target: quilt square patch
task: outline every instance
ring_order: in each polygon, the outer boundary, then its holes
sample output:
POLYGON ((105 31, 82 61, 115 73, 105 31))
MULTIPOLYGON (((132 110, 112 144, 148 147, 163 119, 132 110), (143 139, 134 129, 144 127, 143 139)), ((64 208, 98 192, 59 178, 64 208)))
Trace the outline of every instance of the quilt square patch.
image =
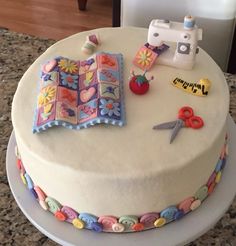
POLYGON ((89 71, 97 69, 97 66, 96 55, 93 56, 86 60, 80 62, 80 66, 79 73, 80 75, 88 72, 89 71))
POLYGON ((37 125, 42 125, 55 119, 55 102, 51 103, 49 103, 39 108, 38 109, 36 117, 37 119, 37 125))
POLYGON ((113 83, 114 84, 119 85, 119 73, 116 71, 104 69, 99 69, 98 72, 98 80, 100 83, 105 82, 113 83))
POLYGON ((78 119, 79 123, 82 123, 95 118, 97 117, 97 99, 90 101, 87 103, 79 106, 78 109, 78 119))
POLYGON ((88 87, 90 86, 98 83, 97 76, 97 70, 90 70, 85 73, 80 75, 79 80, 79 88, 81 89, 85 89, 83 88, 88 87))
POLYGON ((120 92, 119 87, 110 83, 109 84, 107 83, 101 83, 100 86, 100 97, 105 98, 110 98, 115 100, 119 100, 120 94, 120 92))
POLYGON ((44 106, 50 102, 54 102, 56 99, 57 90, 57 86, 49 86, 42 88, 38 96, 38 104, 37 102, 38 107, 44 106))
POLYGON ((54 72, 42 73, 40 85, 41 88, 45 87, 50 85, 51 86, 55 85, 56 87, 59 83, 59 73, 56 71, 52 71, 54 72))
POLYGON ((57 101, 63 102, 67 104, 71 104, 69 105, 74 106, 76 107, 77 106, 78 96, 77 91, 71 90, 67 88, 59 86, 58 88, 57 97, 57 101))
POLYGON ((92 86, 88 88, 83 89, 80 91, 79 92, 79 100, 78 104, 80 105, 81 104, 87 103, 89 101, 93 100, 93 99, 98 97, 97 85, 93 85, 95 86, 92 86))
POLYGON ((118 70, 118 62, 115 55, 106 53, 102 53, 97 56, 98 62, 98 68, 107 69, 118 70))
POLYGON ((73 107, 63 102, 57 102, 56 105, 56 120, 67 122, 75 125, 76 123, 77 125, 77 108, 75 107, 73 107))
POLYGON ((121 110, 120 103, 117 101, 110 99, 101 98, 100 100, 99 98, 99 114, 100 116, 110 118, 119 120, 120 118, 121 120, 121 110))
POLYGON ((138 51, 132 63, 143 70, 148 70, 152 67, 155 62, 158 55, 154 51, 150 49, 145 46, 142 46, 138 51))

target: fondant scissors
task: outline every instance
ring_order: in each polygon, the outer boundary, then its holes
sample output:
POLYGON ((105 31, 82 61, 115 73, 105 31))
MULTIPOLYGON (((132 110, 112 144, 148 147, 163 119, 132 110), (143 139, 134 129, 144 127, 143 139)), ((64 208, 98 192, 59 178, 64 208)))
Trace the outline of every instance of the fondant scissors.
POLYGON ((198 116, 195 116, 192 108, 187 106, 185 106, 180 109, 178 113, 178 119, 174 121, 167 122, 160 124, 154 126, 153 129, 173 129, 172 132, 170 139, 170 143, 172 143, 175 138, 182 127, 189 127, 194 129, 198 129, 202 127, 203 127, 204 123, 202 118, 198 116))

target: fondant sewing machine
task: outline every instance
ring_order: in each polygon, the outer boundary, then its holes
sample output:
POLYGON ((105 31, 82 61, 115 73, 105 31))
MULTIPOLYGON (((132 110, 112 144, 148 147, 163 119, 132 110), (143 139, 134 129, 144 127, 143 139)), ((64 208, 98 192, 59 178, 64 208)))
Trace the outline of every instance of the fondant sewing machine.
POLYGON ((173 42, 176 44, 170 44, 170 48, 162 54, 157 59, 157 63, 160 64, 176 67, 184 69, 192 69, 195 63, 196 54, 198 53, 198 40, 202 40, 202 29, 199 29, 195 24, 194 18, 190 16, 185 16, 184 23, 174 22, 167 20, 162 20, 156 19, 151 21, 149 28, 148 35, 148 41, 149 45, 154 46, 160 46, 164 43, 173 42))

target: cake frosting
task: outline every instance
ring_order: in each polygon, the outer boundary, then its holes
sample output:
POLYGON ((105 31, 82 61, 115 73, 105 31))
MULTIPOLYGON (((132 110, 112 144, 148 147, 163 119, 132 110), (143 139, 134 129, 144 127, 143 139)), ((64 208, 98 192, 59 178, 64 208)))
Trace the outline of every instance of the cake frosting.
POLYGON ((24 167, 27 173, 33 181, 39 187, 50 197, 82 214, 87 213, 100 217, 106 215, 121 217, 128 214, 140 216, 148 212, 162 211, 166 208, 179 203, 189 197, 193 196, 200 187, 205 184, 213 172, 218 161, 221 150, 224 145, 226 130, 226 122, 229 104, 229 93, 223 74, 214 61, 201 49, 197 56, 194 68, 188 71, 181 69, 155 64, 149 72, 155 79, 150 82, 150 90, 144 95, 140 96, 133 94, 129 88, 129 76, 131 68, 138 71, 132 64, 133 59, 139 47, 147 41, 147 29, 137 28, 104 28, 93 31, 80 33, 58 42, 52 46, 33 63, 21 79, 13 101, 12 114, 12 119, 16 140, 24 167), (89 57, 80 50, 87 36, 95 32, 101 37, 101 45, 96 48, 98 52, 122 53, 124 57, 124 94, 126 109, 126 125, 122 127, 107 125, 99 125, 77 131, 60 127, 55 127, 38 134, 33 134, 31 129, 38 90, 37 85, 39 73, 42 64, 56 57, 61 56, 74 60, 84 60, 89 57), (184 106, 191 106, 204 120, 204 127, 196 131, 190 128, 182 129, 173 143, 169 144, 169 131, 155 131, 151 128, 157 124, 176 119, 179 109, 184 106), (177 77, 194 84, 202 78, 208 78, 211 82, 211 89, 207 97, 197 97, 178 89, 170 84, 177 77))

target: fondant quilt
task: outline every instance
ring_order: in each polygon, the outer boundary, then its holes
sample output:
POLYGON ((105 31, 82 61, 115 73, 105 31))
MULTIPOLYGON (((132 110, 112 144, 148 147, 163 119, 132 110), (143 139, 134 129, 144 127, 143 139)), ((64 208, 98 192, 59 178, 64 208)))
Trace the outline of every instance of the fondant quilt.
POLYGON ((39 132, 53 126, 63 126, 72 129, 77 129, 86 128, 92 125, 102 123, 123 126, 125 122, 124 102, 123 83, 123 58, 122 54, 113 54, 101 52, 94 55, 88 59, 83 61, 76 61, 63 57, 57 57, 49 61, 42 66, 39 82, 39 91, 37 99, 37 104, 34 119, 33 132, 39 132))

